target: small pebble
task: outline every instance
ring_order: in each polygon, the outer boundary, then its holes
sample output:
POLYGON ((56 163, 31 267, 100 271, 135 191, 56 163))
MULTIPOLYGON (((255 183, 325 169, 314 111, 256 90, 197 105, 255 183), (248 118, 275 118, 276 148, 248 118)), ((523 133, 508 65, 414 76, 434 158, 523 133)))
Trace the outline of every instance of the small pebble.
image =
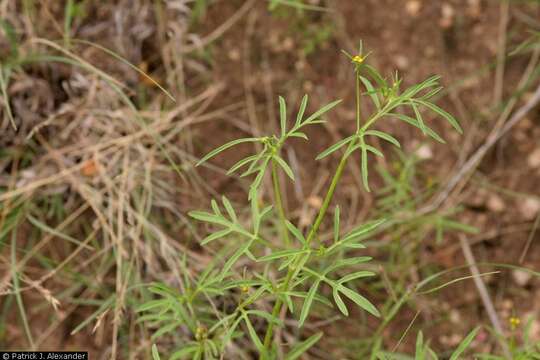
POLYGON ((240 60, 241 54, 240 56, 240 52, 237 48, 233 48, 228 52, 228 56, 230 60, 236 61, 240 60))
POLYGON ((523 287, 527 285, 533 276, 528 272, 521 270, 517 270, 517 269, 512 271, 512 277, 516 283, 517 284, 523 287))
POLYGON ((488 209, 494 212, 500 212, 504 211, 505 207, 505 204, 501 197, 495 194, 493 194, 488 198, 487 205, 488 209))
POLYGON ((404 70, 408 68, 409 66, 409 60, 406 56, 402 55, 397 55, 396 57, 395 55, 394 61, 396 65, 399 70, 404 70))
POLYGON ((453 25, 454 21, 455 11, 451 4, 445 3, 443 3, 441 10, 441 18, 439 22, 439 24, 443 29, 447 29, 451 27, 453 25))
POLYGON ((421 2, 418 0, 412 0, 407 2, 405 8, 407 13, 412 16, 417 16, 419 13, 421 9, 421 2))
POLYGON ((523 201, 519 203, 519 209, 521 213, 525 220, 532 220, 536 217, 540 210, 540 200, 539 200, 535 198, 528 198, 523 201))
POLYGON ((320 208, 322 205, 322 198, 318 196, 312 196, 308 197, 307 201, 310 206, 316 209, 320 209, 320 208))
POLYGON ((534 150, 534 151, 530 153, 527 159, 527 161, 528 165, 532 168, 540 168, 540 147, 539 147, 534 150))
POLYGON ((427 160, 433 158, 433 152, 430 146, 426 144, 425 144, 421 146, 416 150, 416 154, 420 159, 424 160, 427 160))

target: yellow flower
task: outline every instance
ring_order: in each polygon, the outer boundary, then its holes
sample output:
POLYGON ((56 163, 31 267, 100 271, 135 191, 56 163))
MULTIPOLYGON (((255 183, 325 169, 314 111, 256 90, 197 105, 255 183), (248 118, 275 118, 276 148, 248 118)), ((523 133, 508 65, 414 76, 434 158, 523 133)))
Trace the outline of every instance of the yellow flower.
POLYGON ((521 320, 519 318, 515 317, 511 317, 509 320, 512 330, 514 330, 518 327, 521 322, 521 320))
POLYGON ((203 326, 198 326, 196 330, 195 337, 197 341, 200 341, 206 338, 207 334, 207 329, 203 326))
POLYGON ((249 287, 247 286, 242 286, 241 289, 242 293, 247 293, 249 291, 249 287))
POLYGON ((353 62, 357 64, 361 64, 363 63, 365 58, 359 55, 357 55, 352 58, 352 62, 353 62))

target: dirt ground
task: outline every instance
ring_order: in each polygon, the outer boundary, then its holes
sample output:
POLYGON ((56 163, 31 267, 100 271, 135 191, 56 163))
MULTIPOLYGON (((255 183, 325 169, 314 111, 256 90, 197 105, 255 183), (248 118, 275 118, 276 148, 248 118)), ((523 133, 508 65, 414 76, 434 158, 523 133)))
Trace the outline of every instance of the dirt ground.
MULTIPOLYGON (((118 59, 89 44, 72 41, 71 52, 122 83, 134 104, 144 113, 145 122, 170 113, 173 122, 208 114, 208 120, 199 120, 167 138, 167 147, 188 176, 181 179, 163 159, 155 160, 160 150, 147 144, 153 139, 148 137, 128 156, 144 170, 125 181, 143 182, 147 164, 158 161, 152 169, 156 185, 156 206, 161 217, 157 224, 172 242, 170 248, 151 251, 135 244, 133 250, 150 256, 147 264, 135 262, 151 278, 169 263, 160 253, 186 248, 204 260, 208 256, 177 217, 192 209, 208 207, 209 198, 220 192, 240 203, 245 201, 246 182, 223 173, 249 149, 230 153, 215 160, 212 167, 193 169, 194 162, 212 149, 236 137, 277 131, 278 94, 296 107, 305 93, 310 94, 310 110, 338 98, 345 102, 330 114, 324 127, 308 130, 309 142, 298 140, 285 153, 298 175, 299 185, 287 184, 286 207, 304 227, 310 223, 321 200, 320 182, 327 180, 336 165, 336 158, 314 161, 318 153, 354 129, 354 81, 349 61, 340 51, 354 52, 360 38, 371 53, 368 61, 388 77, 397 69, 406 86, 438 73, 446 89, 437 103, 457 117, 465 132, 460 136, 439 118, 425 118, 446 141, 446 146, 425 139, 420 132, 389 120, 380 127, 400 140, 404 152, 420 157, 411 192, 421 199, 410 210, 414 215, 432 202, 464 164, 488 141, 508 103, 515 100, 514 111, 530 100, 538 83, 538 54, 530 51, 505 57, 529 37, 529 30, 540 30, 540 6, 533 1, 511 1, 509 6, 494 0, 321 0, 307 1, 332 11, 297 11, 280 7, 270 12, 266 0, 212 0, 201 15, 193 14, 193 2, 132 0, 88 1, 71 25, 71 37, 105 46, 147 72, 176 98, 174 103, 151 82, 118 59), (209 91, 196 108, 181 109, 181 105, 209 91), (524 78, 532 83, 521 93, 516 91, 524 78), (527 74, 531 64, 537 69, 527 74)), ((43 208, 53 229, 93 195, 85 195, 84 185, 108 193, 111 185, 94 173, 105 170, 112 180, 122 177, 124 153, 113 149, 139 130, 122 112, 126 107, 116 93, 104 89, 85 69, 65 64, 30 64, 16 74, 8 89, 17 132, 5 120, 2 124, 0 142, 4 154, 0 163, 0 185, 4 191, 20 187, 38 208, 48 196, 58 196, 65 209, 57 213, 53 204, 43 208), (54 179, 39 187, 31 185, 68 169, 76 169, 75 178, 54 179), (112 139, 112 145, 95 150, 91 147, 112 139), (39 125, 39 136, 29 135, 39 125), (112 130, 106 125, 116 120, 112 130)), ((466 174, 437 207, 441 212, 452 213, 455 220, 480 230, 475 235, 451 230, 438 240, 433 227, 412 224, 383 233, 371 253, 389 283, 405 287, 431 274, 467 264, 459 240, 467 237, 477 263, 511 264, 540 272, 539 222, 540 214, 540 111, 536 106, 487 152, 473 173, 466 174)), ((85 273, 83 288, 72 288, 72 274, 48 280, 24 294, 30 324, 43 349, 86 350, 96 359, 111 356, 112 312, 73 335, 72 330, 97 309, 93 304, 76 303, 75 299, 102 299, 115 289, 115 272, 104 263, 71 268, 85 273), (47 301, 47 290, 57 295, 67 291, 72 301, 53 314, 47 301)), ((411 324, 399 350, 412 352, 417 331, 422 329, 436 349, 452 349, 475 325, 493 326, 474 282, 467 279, 412 300, 383 331, 384 345, 391 349, 411 324)), ((482 265, 481 272, 498 271, 483 278, 505 332, 509 330, 509 318, 531 319, 531 338, 540 341, 540 279, 521 270, 482 265)), ((24 1, 0 1, 0 13, 15 26, 23 51, 60 52, 34 39, 63 40, 65 2, 46 0, 35 6, 33 17, 25 15, 24 1)), ((360 314, 328 323, 326 318, 312 319, 327 333, 310 359, 354 359, 364 339, 371 337, 379 325, 370 318, 368 328, 355 326, 360 314)), ((372 166, 372 193, 366 194, 359 185, 359 164, 351 166, 338 195, 350 223, 378 215, 384 180, 372 166)), ((11 296, 4 296, 0 301, 4 312, 0 348, 14 349, 27 346, 24 330, 11 296)), ((150 342, 149 333, 127 330, 120 347, 131 348, 131 358, 145 358, 150 342)), ((84 210, 69 232, 88 231, 100 221, 90 209, 84 210)), ((51 270, 45 259, 36 258, 26 265, 25 274, 34 280, 51 270)), ((379 282, 365 289, 376 304, 383 305, 392 291, 379 282)), ((377 161, 376 166, 399 170, 399 156, 383 143, 378 145, 390 155, 377 161)), ((476 351, 490 352, 496 345, 487 340, 490 331, 484 329, 473 345, 476 351)), ((54 242, 45 253, 56 260, 66 258, 72 250, 54 242)), ((32 247, 32 227, 26 223, 16 235, 27 249, 32 247)), ((1 248, 3 284, 9 283, 9 248, 1 248)), ((136 314, 127 309, 123 313, 124 328, 135 327, 136 314)), ((9 51, 9 40, 0 38, 1 60, 9 51)), ((92 251, 82 250, 79 265, 92 256, 92 251)), ((453 277, 469 275, 463 269, 453 277)))

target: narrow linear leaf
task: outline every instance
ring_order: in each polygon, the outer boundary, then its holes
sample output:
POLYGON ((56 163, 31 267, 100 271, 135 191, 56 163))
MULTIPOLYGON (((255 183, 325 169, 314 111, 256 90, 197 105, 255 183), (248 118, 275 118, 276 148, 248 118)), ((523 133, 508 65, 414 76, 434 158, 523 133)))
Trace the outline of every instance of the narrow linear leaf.
POLYGON ((290 313, 294 313, 294 306, 290 295, 288 294, 284 294, 283 297, 285 299, 284 301, 287 305, 288 309, 290 313))
POLYGON ((36 218, 29 214, 27 214, 26 217, 33 225, 37 227, 41 230, 45 232, 49 233, 57 237, 73 243, 77 245, 85 248, 91 250, 95 249, 92 246, 84 244, 84 243, 68 235, 61 232, 54 228, 49 227, 48 225, 42 222, 36 218))
POLYGON ((298 131, 297 132, 291 133, 290 132, 289 137, 296 137, 301 138, 305 140, 308 140, 308 138, 306 134, 302 132, 298 131))
POLYGON ((287 219, 286 221, 286 225, 287 229, 291 232, 291 234, 303 244, 307 243, 306 242, 306 241, 300 230, 290 222, 287 219))
POLYGON ((288 249, 286 250, 277 251, 259 258, 258 259, 257 261, 261 262, 273 260, 297 255, 308 252, 309 250, 288 249))
POLYGON ((366 78, 360 75, 360 79, 366 88, 370 97, 378 110, 379 110, 381 106, 379 98, 377 92, 371 82, 366 78))
POLYGON ((360 278, 375 276, 376 275, 374 272, 368 271, 360 271, 353 273, 345 276, 338 281, 341 284, 360 278))
POLYGON ((372 221, 371 221, 361 225, 360 226, 355 228, 348 233, 343 239, 344 242, 368 233, 372 231, 382 224, 382 223, 386 222, 386 219, 380 219, 372 221))
POLYGON ((432 87, 437 86, 439 82, 440 78, 440 76, 436 75, 433 76, 428 78, 419 84, 413 86, 404 91, 402 95, 401 96, 409 99, 413 97, 418 93, 423 90, 432 87))
POLYGON ((220 278, 220 280, 224 280, 223 279, 233 266, 244 253, 248 250, 251 245, 253 241, 254 240, 250 240, 245 243, 239 248, 237 250, 227 261, 224 265, 222 271, 220 278))
POLYGON ((316 157, 316 161, 324 158, 350 142, 357 136, 353 135, 343 139, 336 143, 331 146, 325 150, 316 157))
POLYGON ((204 238, 201 242, 201 245, 205 245, 211 242, 224 237, 228 235, 232 232, 232 229, 228 228, 228 229, 221 230, 213 233, 204 238))
POLYGON ((414 102, 410 102, 410 106, 411 106, 415 114, 416 118, 418 122, 419 127, 422 131, 425 136, 427 133, 426 127, 421 114, 417 106, 414 102))
POLYGON ((308 100, 308 96, 307 94, 303 96, 300 106, 297 116, 294 128, 297 128, 302 122, 303 117, 307 106, 308 100))
POLYGON ((215 199, 211 199, 211 206, 216 216, 222 216, 222 214, 218 204, 215 199))
POLYGON ((361 256, 359 257, 355 257, 343 259, 340 259, 335 262, 330 266, 325 269, 323 273, 325 275, 331 272, 335 271, 340 268, 347 267, 349 267, 363 263, 368 262, 373 259, 371 258, 373 257, 365 256, 361 256))
POLYGON ((222 201, 225 208, 231 220, 236 223, 238 219, 237 218, 236 214, 232 205, 228 199, 224 196, 222 196, 222 201))
POLYGON ((320 282, 320 280, 316 280, 312 285, 305 300, 302 308, 300 317, 299 322, 300 329, 303 325, 308 316, 317 290, 320 282))
POLYGON ((242 159, 236 163, 227 171, 227 175, 229 175, 233 173, 242 167, 254 161, 258 158, 259 154, 255 154, 242 159))
POLYGON ((333 297, 336 304, 339 310, 346 316, 350 315, 349 314, 348 310, 342 299, 339 294, 338 289, 339 288, 335 287, 333 289, 333 297))
POLYGON ((380 317, 380 313, 371 302, 361 295, 346 287, 339 285, 339 291, 341 292, 360 307, 376 317, 380 317))
POLYGON ((286 119, 287 115, 286 110, 286 103, 283 97, 279 95, 280 120, 281 132, 281 133, 282 138, 285 137, 286 131, 286 119))
POLYGON ((340 209, 338 205, 336 205, 334 215, 334 242, 336 242, 339 240, 340 220, 340 209))
POLYGON ((369 65, 368 64, 364 64, 363 68, 368 75, 375 80, 376 83, 381 87, 385 87, 387 86, 386 82, 376 69, 369 65))
MULTIPOLYGON (((401 114, 390 113, 389 116, 392 116, 398 118, 398 119, 418 128, 420 128, 420 126, 417 120, 408 116, 401 114)), ((446 143, 444 139, 441 138, 438 134, 428 127, 426 126, 425 128, 428 135, 437 141, 444 144, 446 143)))
POLYGON ((293 171, 292 170, 288 164, 280 157, 277 155, 276 154, 273 158, 284 171, 290 179, 294 181, 295 180, 293 171))
POLYGON ((367 151, 365 147, 366 146, 361 146, 361 174, 363 183, 366 191, 370 193, 370 190, 368 182, 368 168, 367 151))
POLYGON ((324 114, 342 102, 342 100, 336 100, 324 106, 310 116, 303 122, 304 124, 311 123, 319 118, 324 114))
POLYGON ((324 333, 320 332, 318 333, 313 335, 304 341, 295 345, 287 355, 286 354, 285 360, 293 360, 297 359, 316 343, 319 341, 323 334, 324 333))
POLYGON ((432 103, 427 101, 417 100, 415 100, 419 103, 423 105, 444 118, 446 120, 447 120, 456 131, 462 135, 463 131, 457 120, 449 113, 447 112, 443 109, 432 103))
POLYGON ((243 316, 247 329, 248 329, 248 333, 252 341, 255 345, 259 352, 263 352, 264 351, 264 347, 251 322, 248 316, 245 312, 243 316))
POLYGON ((386 133, 380 131, 374 130, 369 130, 365 132, 365 135, 369 135, 376 136, 385 140, 388 142, 392 143, 394 145, 399 148, 401 147, 399 142, 397 139, 390 135, 386 133))
POLYGON ((380 151, 374 147, 370 145, 365 144, 363 147, 368 151, 369 151, 378 156, 384 158, 384 154, 380 151))
POLYGON ((346 243, 343 245, 347 248, 354 249, 365 249, 366 247, 366 246, 360 243, 346 243))
POLYGON ((262 163, 264 163, 268 156, 265 157, 266 149, 266 148, 258 154, 257 153, 256 158, 247 169, 247 170, 239 176, 244 177, 254 173, 258 171, 263 167, 262 163), (259 165, 259 161, 264 158, 265 160, 259 165))
POLYGON ((420 330, 417 336, 415 347, 415 360, 424 360, 425 356, 425 348, 423 342, 423 334, 420 330))
POLYGON ((270 313, 258 310, 249 310, 245 312, 247 313, 245 314, 250 314, 263 318, 269 322, 269 323, 273 323, 279 326, 283 326, 283 322, 278 318, 274 317, 270 313))
POLYGON ((212 214, 207 212, 197 211, 191 211, 187 214, 193 218, 200 221, 205 222, 217 224, 228 227, 230 224, 227 220, 220 216, 212 214))
POLYGON ((160 360, 160 357, 156 344, 153 344, 152 347, 152 356, 153 360, 160 360))
POLYGON ((469 346, 476 336, 478 332, 480 329, 480 327, 477 327, 471 331, 459 345, 457 349, 453 352, 449 360, 459 360, 461 355, 469 346))
POLYGON ((422 100, 426 100, 431 98, 438 94, 443 88, 442 86, 439 86, 431 90, 427 93, 418 99, 422 100))
POLYGON ((195 343, 192 343, 192 344, 188 346, 183 345, 185 346, 182 349, 175 352, 170 355, 172 356, 168 359, 170 360, 175 360, 180 359, 195 352, 199 349, 199 344, 195 343))
POLYGON ((261 139, 257 138, 244 138, 240 139, 237 139, 220 146, 209 153, 200 160, 197 162, 196 166, 198 166, 205 162, 211 158, 229 148, 242 143, 253 142, 257 142, 261 139))

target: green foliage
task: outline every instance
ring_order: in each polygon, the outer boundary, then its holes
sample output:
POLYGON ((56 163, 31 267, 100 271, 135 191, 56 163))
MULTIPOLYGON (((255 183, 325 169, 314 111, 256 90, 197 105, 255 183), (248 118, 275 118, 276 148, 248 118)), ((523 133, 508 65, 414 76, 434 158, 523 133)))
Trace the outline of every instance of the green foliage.
MULTIPOLYGON (((286 101, 279 96, 280 133, 233 140, 213 150, 199 161, 200 165, 234 147, 259 142, 261 150, 240 160, 229 169, 229 173, 238 172, 241 177, 253 177, 249 192, 250 212, 246 217, 224 196, 219 204, 214 199, 211 203, 212 212, 196 211, 188 213, 192 218, 207 225, 211 230, 209 235, 202 240, 201 245, 218 244, 222 250, 211 266, 195 278, 185 277, 180 290, 161 284, 153 284, 148 290, 153 296, 137 309, 143 314, 140 320, 151 322, 157 329, 153 337, 155 341, 167 333, 184 333, 180 349, 171 356, 176 359, 189 357, 215 359, 226 351, 227 345, 239 338, 248 339, 260 359, 274 359, 280 342, 273 342, 275 327, 286 327, 279 317, 284 307, 290 315, 298 318, 297 327, 302 328, 318 308, 335 309, 345 316, 349 315, 350 309, 345 299, 367 313, 379 318, 381 312, 358 290, 360 282, 377 274, 366 269, 364 265, 372 259, 361 254, 366 247, 363 242, 387 220, 383 218, 360 224, 348 231, 343 231, 340 225, 340 208, 336 205, 333 217, 333 236, 331 241, 322 241, 319 237, 319 229, 325 219, 331 217, 329 208, 347 163, 357 153, 360 159, 364 186, 368 192, 368 160, 371 155, 384 156, 382 152, 368 142, 376 137, 398 148, 401 144, 394 136, 374 128, 378 122, 392 117, 414 126, 437 141, 443 141, 425 122, 421 114, 422 110, 432 111, 461 132, 458 122, 449 114, 431 102, 431 98, 440 90, 437 77, 432 77, 401 92, 397 75, 390 83, 365 61, 361 47, 357 56, 347 55, 353 64, 357 98, 356 131, 320 153, 318 160, 341 153, 341 158, 316 219, 306 233, 302 232, 285 213, 281 204, 282 192, 278 181, 274 181, 274 206, 262 206, 260 191, 265 174, 270 174, 274 180, 281 171, 295 182, 294 171, 280 154, 287 141, 292 138, 308 139, 304 127, 323 123, 322 117, 339 104, 341 100, 333 101, 307 116, 308 96, 304 96, 293 120, 289 119, 286 101), (363 96, 370 99, 374 106, 375 111, 364 118, 361 106, 363 96), (272 214, 276 214, 283 233, 270 232, 272 214), (226 302, 234 305, 219 309, 214 305, 226 302), (263 304, 274 304, 271 312, 263 304), (412 115, 403 115, 403 111, 408 109, 412 115)), ((322 334, 315 334, 287 349, 287 359, 296 359, 320 339, 322 334)), ((421 338, 418 344, 421 353, 430 353, 421 338)))
POLYGON ((308 4, 302 0, 268 0, 268 7, 270 11, 275 11, 281 7, 287 7, 295 9, 301 13, 306 10, 311 11, 325 11, 327 10, 323 7, 308 4))
POLYGON ((296 38, 302 53, 307 56, 313 53, 329 40, 333 36, 334 26, 333 22, 329 21, 324 17, 319 18, 320 14, 329 11, 325 7, 308 4, 305 0, 268 0, 268 8, 274 17, 285 18, 288 20, 288 31, 292 36, 296 38))

